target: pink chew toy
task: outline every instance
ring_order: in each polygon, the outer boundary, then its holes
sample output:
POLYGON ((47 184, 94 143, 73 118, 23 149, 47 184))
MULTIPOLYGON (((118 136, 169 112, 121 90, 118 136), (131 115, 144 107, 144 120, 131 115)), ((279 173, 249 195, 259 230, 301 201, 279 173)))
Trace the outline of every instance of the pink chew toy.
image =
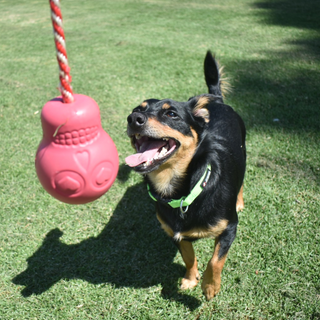
POLYGON ((73 93, 70 85, 71 80, 66 51, 59 0, 50 0, 57 53, 57 57, 60 69, 60 90, 62 95, 46 103, 41 112, 41 118, 43 133, 43 138, 38 148, 35 163, 37 175, 42 185, 47 192, 60 201, 72 204, 82 204, 95 200, 108 191, 116 178, 119 165, 118 153, 114 143, 108 134, 102 129, 99 108, 96 102, 91 98, 87 96, 73 93))

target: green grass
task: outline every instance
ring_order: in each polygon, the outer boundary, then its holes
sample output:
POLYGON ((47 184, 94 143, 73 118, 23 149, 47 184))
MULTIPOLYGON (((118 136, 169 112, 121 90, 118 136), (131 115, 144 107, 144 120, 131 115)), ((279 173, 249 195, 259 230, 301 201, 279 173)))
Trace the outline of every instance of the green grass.
MULTIPOLYGON (((139 1, 129 0, 61 1, 74 91, 93 97, 100 106, 103 126, 117 144, 120 160, 119 175, 112 188, 100 199, 87 205, 73 206, 61 203, 49 196, 38 182, 34 168, 35 153, 42 134, 39 115, 44 104, 57 95, 58 75, 48 1, 1 0, 0 85, 1 162, 0 179, 0 319, 303 319, 320 319, 320 113, 319 108, 320 44, 319 1, 283 0, 279 1, 229 0, 224 1, 152 0, 139 1), (248 128, 248 162, 244 193, 246 208, 240 215, 238 234, 231 250, 223 272, 222 291, 210 302, 205 302, 200 287, 183 293, 179 289, 179 282, 184 273, 182 258, 157 224, 152 201, 148 198, 142 178, 124 166, 124 158, 132 152, 126 135, 126 117, 132 108, 146 98, 170 98, 181 100, 206 91, 202 70, 203 60, 207 49, 214 51, 225 68, 233 89, 226 99, 242 116, 248 128)), ((213 240, 203 240, 195 244, 202 272, 212 253, 213 240)))

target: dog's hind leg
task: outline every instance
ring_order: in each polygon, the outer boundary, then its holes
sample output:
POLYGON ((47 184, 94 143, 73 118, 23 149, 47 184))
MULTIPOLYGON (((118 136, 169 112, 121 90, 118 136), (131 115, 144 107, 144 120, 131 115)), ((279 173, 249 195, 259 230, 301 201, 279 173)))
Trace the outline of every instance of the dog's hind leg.
POLYGON ((204 294, 207 300, 211 299, 219 292, 221 284, 221 273, 225 262, 227 257, 228 251, 236 235, 237 223, 233 224, 229 224, 227 228, 220 236, 215 239, 215 247, 213 255, 211 259, 208 263, 207 267, 203 275, 203 279, 201 287, 204 294))
POLYGON ((181 290, 190 289, 194 287, 198 284, 200 278, 197 266, 197 262, 192 243, 188 241, 183 240, 178 243, 178 247, 181 254, 187 270, 185 275, 181 282, 181 290))
POLYGON ((237 197, 236 210, 238 212, 244 209, 243 191, 243 184, 239 192, 237 197))

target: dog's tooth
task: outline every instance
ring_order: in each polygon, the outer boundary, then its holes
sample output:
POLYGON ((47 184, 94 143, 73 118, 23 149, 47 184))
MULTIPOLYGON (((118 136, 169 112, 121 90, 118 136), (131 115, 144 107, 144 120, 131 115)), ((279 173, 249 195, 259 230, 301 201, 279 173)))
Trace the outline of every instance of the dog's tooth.
POLYGON ((164 141, 168 141, 170 139, 166 138, 163 138, 164 141))
POLYGON ((166 146, 162 147, 162 148, 159 154, 159 157, 162 157, 167 153, 168 149, 167 151, 167 146, 166 146))

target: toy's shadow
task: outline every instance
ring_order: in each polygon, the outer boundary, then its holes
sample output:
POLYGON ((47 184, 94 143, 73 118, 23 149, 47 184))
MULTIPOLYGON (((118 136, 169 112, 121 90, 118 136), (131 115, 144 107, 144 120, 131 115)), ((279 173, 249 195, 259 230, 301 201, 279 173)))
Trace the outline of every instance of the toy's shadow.
POLYGON ((110 220, 101 233, 96 237, 92 237, 75 244, 68 245, 60 241, 63 232, 57 228, 50 231, 37 251, 27 259, 28 268, 13 279, 13 283, 25 286, 21 293, 25 297, 35 294, 42 294, 61 279, 81 279, 94 284, 111 283, 117 287, 128 287, 143 288, 159 284, 163 286, 162 297, 180 301, 192 309, 196 308, 200 305, 200 301, 191 296, 178 292, 178 278, 184 275, 184 266, 172 262, 178 250, 160 228, 155 216, 154 207, 147 195, 144 183, 129 188, 119 203, 110 220))

